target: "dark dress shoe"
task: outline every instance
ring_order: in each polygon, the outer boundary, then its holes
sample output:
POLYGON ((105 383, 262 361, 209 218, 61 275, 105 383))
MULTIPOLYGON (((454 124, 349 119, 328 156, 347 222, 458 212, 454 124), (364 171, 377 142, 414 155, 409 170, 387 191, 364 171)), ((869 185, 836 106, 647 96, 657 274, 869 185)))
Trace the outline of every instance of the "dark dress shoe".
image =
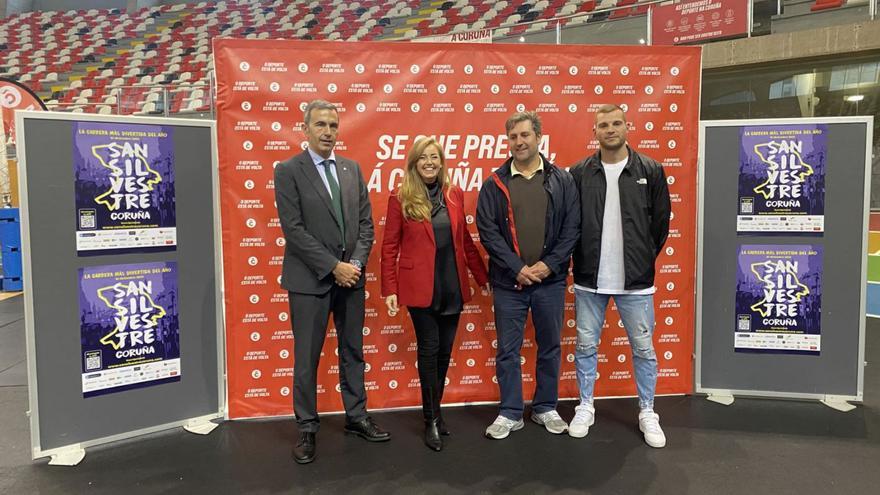
POLYGON ((316 454, 316 435, 312 432, 301 432, 299 440, 293 451, 293 459, 299 464, 306 464, 314 461, 316 454))
POLYGON ((424 442, 427 447, 435 451, 441 451, 443 447, 443 443, 438 428, 439 419, 434 419, 432 420, 425 420, 425 425, 424 442))
POLYGON ((450 436, 451 434, 446 425, 445 422, 442 417, 438 419, 438 425, 437 425, 440 435, 445 436, 450 436))
POLYGON ((370 417, 368 417, 363 420, 358 422, 345 424, 344 430, 346 433, 353 434, 372 442, 382 442, 390 440, 391 436, 390 433, 384 431, 375 424, 370 417))

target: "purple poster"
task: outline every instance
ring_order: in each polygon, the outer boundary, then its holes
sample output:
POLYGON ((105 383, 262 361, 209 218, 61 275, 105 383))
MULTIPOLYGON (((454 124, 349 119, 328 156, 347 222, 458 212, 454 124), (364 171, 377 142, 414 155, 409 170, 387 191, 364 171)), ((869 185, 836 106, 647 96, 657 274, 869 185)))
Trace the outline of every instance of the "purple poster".
POLYGON ((174 160, 172 136, 173 130, 170 126, 92 122, 75 122, 73 129, 77 253, 81 256, 91 255, 174 250, 176 245, 176 225, 174 160))
POLYGON ((820 235, 824 232, 825 180, 827 157, 827 124, 800 124, 796 125, 755 126, 743 127, 740 132, 741 141, 737 225, 737 233, 805 233, 820 235))
POLYGON ((180 380, 181 371, 179 337, 177 262, 155 262, 151 263, 97 266, 79 269, 83 396, 88 397, 180 380))
POLYGON ((822 245, 742 245, 739 250, 736 297, 735 352, 763 352, 819 355, 821 347, 821 310, 823 251, 822 245))

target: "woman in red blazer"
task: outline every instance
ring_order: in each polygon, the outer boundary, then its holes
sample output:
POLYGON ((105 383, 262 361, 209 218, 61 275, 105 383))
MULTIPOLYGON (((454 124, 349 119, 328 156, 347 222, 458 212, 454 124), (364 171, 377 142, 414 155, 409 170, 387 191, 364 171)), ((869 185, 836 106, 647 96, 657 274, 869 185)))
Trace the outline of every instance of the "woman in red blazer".
POLYGON ((440 416, 440 404, 454 339, 463 305, 471 299, 467 270, 471 270, 478 284, 489 286, 486 267, 468 231, 463 208, 463 192, 449 181, 442 149, 434 138, 426 138, 416 141, 409 153, 402 183, 398 190, 389 197, 381 254, 381 288, 390 315, 396 315, 400 306, 407 306, 417 335, 419 373, 425 422, 425 445, 436 451, 442 450, 441 434, 449 434, 440 416))

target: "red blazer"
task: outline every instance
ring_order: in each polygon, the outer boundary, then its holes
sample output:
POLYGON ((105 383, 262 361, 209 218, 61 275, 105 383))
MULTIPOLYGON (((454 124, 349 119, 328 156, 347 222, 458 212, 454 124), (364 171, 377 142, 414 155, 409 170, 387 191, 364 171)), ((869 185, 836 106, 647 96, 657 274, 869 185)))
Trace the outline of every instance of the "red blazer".
MULTIPOLYGON (((429 307, 433 298, 435 261, 435 240, 431 220, 413 221, 404 217, 399 199, 393 192, 389 198, 384 234, 381 250, 381 291, 383 297, 394 294, 398 295, 398 304, 402 306, 429 307)), ((483 260, 468 231, 463 208, 463 193, 458 187, 450 185, 445 195, 448 215, 450 219, 456 263, 463 301, 468 302, 471 298, 467 272, 469 267, 479 285, 485 285, 488 281, 487 271, 483 260)))

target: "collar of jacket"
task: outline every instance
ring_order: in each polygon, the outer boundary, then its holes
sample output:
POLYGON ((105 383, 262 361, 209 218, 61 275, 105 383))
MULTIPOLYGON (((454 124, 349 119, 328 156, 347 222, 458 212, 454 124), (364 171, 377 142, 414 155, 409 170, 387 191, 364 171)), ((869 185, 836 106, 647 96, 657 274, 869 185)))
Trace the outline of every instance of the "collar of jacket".
MULTIPOLYGON (((495 172, 496 175, 505 182, 509 181, 512 175, 511 172, 511 168, 513 160, 513 157, 509 157, 495 172)), ((541 152, 538 153, 542 160, 543 166, 543 173, 545 174, 545 178, 557 172, 556 166, 547 159, 541 152)))
MULTIPOLYGON (((587 161, 586 166, 592 170, 595 171, 602 169, 601 162, 600 150, 597 150, 587 161)), ((628 158, 624 170, 631 172, 638 155, 628 144, 625 144, 628 154, 628 158)))

